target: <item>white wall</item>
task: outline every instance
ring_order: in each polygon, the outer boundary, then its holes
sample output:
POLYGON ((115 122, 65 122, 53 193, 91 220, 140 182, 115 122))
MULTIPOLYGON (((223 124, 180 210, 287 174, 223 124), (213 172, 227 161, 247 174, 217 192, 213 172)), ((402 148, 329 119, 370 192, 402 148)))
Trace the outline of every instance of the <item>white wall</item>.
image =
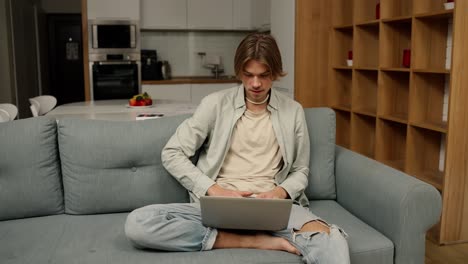
POLYGON ((175 31, 146 31, 141 33, 141 49, 156 49, 158 60, 168 60, 171 66, 173 76, 207 76, 212 75, 210 69, 202 68, 202 58, 196 53, 205 51, 207 55, 217 55, 221 56, 223 65, 225 70, 224 74, 230 75, 234 75, 234 57, 236 49, 241 40, 248 34, 244 32, 189 32, 183 31, 179 32, 175 31))
POLYGON ((81 13, 81 0, 43 0, 40 2, 42 2, 41 6, 43 10, 47 13, 81 13))
POLYGON ((291 97, 294 97, 294 61, 295 51, 294 47, 295 43, 295 0, 271 0, 271 33, 276 39, 282 55, 283 66, 283 70, 287 72, 287 75, 273 84, 274 87, 286 93, 291 97))

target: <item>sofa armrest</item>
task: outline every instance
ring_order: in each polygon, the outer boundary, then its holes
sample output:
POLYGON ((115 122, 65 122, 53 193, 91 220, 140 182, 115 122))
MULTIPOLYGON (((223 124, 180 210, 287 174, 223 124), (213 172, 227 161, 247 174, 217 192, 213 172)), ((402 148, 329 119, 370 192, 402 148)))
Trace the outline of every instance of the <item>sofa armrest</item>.
POLYGON ((337 146, 335 168, 337 191, 337 201, 346 209, 393 241, 395 248, 394 263, 424 263, 425 243, 425 233, 433 225, 438 222, 441 211, 441 197, 438 191, 432 186, 404 173, 344 148, 337 146))

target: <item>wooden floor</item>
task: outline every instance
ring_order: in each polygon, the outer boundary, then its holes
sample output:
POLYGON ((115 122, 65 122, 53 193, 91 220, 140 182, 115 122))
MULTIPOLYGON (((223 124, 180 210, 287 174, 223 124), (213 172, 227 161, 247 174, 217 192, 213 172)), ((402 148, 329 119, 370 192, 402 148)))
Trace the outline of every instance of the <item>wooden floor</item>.
POLYGON ((427 239, 426 242, 426 259, 425 264, 468 264, 468 243, 449 245, 440 246, 427 239))

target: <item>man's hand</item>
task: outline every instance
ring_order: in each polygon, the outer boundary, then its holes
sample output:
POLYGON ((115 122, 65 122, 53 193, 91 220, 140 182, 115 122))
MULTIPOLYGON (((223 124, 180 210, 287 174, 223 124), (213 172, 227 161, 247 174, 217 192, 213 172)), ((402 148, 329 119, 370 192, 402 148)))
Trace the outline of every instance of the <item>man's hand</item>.
POLYGON ((266 192, 260 193, 256 195, 256 198, 262 198, 279 199, 284 199, 288 198, 289 195, 288 194, 282 187, 278 186, 273 189, 273 190, 266 192))
POLYGON ((208 189, 207 194, 209 196, 217 196, 236 197, 245 197, 250 196, 254 193, 250 192, 244 191, 238 191, 230 190, 223 188, 217 184, 214 184, 208 189))

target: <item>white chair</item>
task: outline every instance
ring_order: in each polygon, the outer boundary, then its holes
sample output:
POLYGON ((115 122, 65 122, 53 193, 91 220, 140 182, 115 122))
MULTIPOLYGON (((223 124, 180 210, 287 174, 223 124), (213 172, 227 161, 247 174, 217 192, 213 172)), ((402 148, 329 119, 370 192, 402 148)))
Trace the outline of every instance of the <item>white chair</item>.
POLYGON ((11 121, 15 119, 18 113, 18 110, 16 106, 12 104, 0 104, 0 123, 3 122, 11 121))
POLYGON ((53 96, 47 95, 44 95, 35 97, 29 99, 30 104, 31 104, 30 108, 33 115, 35 117, 43 115, 50 111, 55 107, 57 103, 57 99, 53 96))

